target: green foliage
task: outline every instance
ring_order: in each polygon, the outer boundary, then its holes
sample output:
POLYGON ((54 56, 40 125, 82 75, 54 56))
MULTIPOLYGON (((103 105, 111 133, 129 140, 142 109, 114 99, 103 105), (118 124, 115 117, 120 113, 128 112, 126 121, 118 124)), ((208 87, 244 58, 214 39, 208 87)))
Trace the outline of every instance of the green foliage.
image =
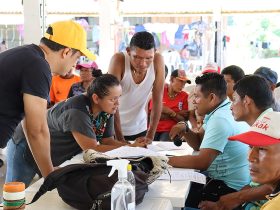
POLYGON ((278 50, 265 49, 264 48, 262 52, 263 58, 266 58, 279 57, 278 52, 278 50))
POLYGON ((278 29, 272 32, 275 34, 275 35, 280 37, 280 29, 278 29))
POLYGON ((270 20, 266 18, 261 21, 261 27, 264 29, 262 30, 267 30, 269 28, 270 24, 270 20))
POLYGON ((261 34, 258 39, 258 41, 265 42, 266 40, 266 35, 265 34, 261 34))

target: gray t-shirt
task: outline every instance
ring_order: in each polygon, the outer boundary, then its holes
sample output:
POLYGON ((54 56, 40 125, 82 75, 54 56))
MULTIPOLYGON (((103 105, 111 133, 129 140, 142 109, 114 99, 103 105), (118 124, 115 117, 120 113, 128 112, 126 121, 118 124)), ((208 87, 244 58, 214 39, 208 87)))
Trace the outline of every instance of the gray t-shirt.
MULTIPOLYGON (((110 137, 114 135, 114 125, 113 116, 109 114, 102 112, 94 119, 88 110, 90 110, 90 102, 88 98, 84 95, 79 95, 68 99, 57 104, 55 106, 48 110, 47 115, 48 124, 50 132, 51 142, 51 153, 52 161, 54 166, 58 166, 67 160, 71 159, 74 156, 82 151, 81 147, 77 143, 72 134, 72 130, 78 132, 90 138, 97 139, 95 140, 99 141, 103 138, 110 137)), ((17 137, 14 142, 17 142, 20 137, 17 132, 22 132, 22 128, 15 133, 14 138, 17 137)))

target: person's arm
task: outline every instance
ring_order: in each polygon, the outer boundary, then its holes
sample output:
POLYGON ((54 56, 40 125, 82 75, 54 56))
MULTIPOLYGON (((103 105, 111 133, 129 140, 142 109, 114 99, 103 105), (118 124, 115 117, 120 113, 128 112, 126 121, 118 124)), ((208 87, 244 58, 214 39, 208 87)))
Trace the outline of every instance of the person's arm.
POLYGON ((72 134, 76 141, 79 145, 83 151, 89 149, 93 149, 100 152, 105 152, 120 147, 119 145, 115 145, 111 144, 112 145, 106 144, 102 144, 98 145, 97 142, 97 140, 93 138, 91 138, 76 131, 72 131, 72 134))
POLYGON ((185 119, 186 118, 182 116, 182 115, 175 112, 171 114, 161 113, 160 120, 174 120, 178 122, 180 121, 184 121, 185 119))
POLYGON ((197 127, 197 122, 195 114, 195 110, 190 110, 189 113, 189 121, 192 127, 192 129, 196 129, 197 127))
MULTIPOLYGON (((111 59, 108 71, 108 73, 114 75, 120 81, 121 81, 123 74, 124 69, 125 67, 125 63, 124 65, 125 60, 124 55, 121 53, 116 53, 111 59)), ((116 139, 117 139, 120 141, 125 141, 122 131, 121 126, 120 115, 118 109, 114 115, 114 126, 116 139)))
POLYGON ((204 134, 204 129, 202 128, 197 132, 190 130, 186 122, 182 123, 178 122, 180 123, 178 123, 172 127, 169 133, 170 138, 173 139, 177 136, 184 137, 186 141, 194 150, 198 151, 202 141, 204 134))
POLYGON ((176 113, 180 115, 184 118, 184 121, 187 121, 189 118, 189 111, 187 110, 181 110, 176 113))
POLYGON ((169 119, 174 120, 178 122, 179 121, 184 121, 185 119, 182 115, 177 112, 177 113, 173 110, 170 108, 166 106, 162 106, 162 110, 160 118, 160 120, 168 120, 166 119, 171 120, 169 119))
POLYGON ((198 155, 190 155, 182 156, 170 157, 169 160, 168 164, 169 164, 174 167, 181 168, 188 168, 200 170, 204 171, 208 169, 211 164, 219 154, 220 152, 216 150, 212 149, 201 149, 198 155))
POLYGON ((152 94, 152 104, 153 104, 150 116, 150 125, 147 131, 146 138, 147 139, 151 142, 153 140, 156 130, 161 114, 162 106, 163 89, 164 85, 164 63, 163 58, 160 54, 156 53, 155 56, 154 60, 155 76, 155 80, 153 85, 152 94))
POLYGON ((24 132, 28 142, 30 148, 36 162, 43 176, 45 177, 54 170, 50 154, 50 136, 47 121, 47 115, 46 117, 47 109, 47 100, 39 97, 24 93, 23 96, 24 107, 25 117, 22 124, 24 132))
POLYGON ((125 139, 122 132, 121 125, 119 110, 117 109, 114 115, 114 122, 115 136, 117 140, 121 141, 125 141, 125 139))
POLYGON ((111 138, 103 138, 101 141, 102 144, 107 145, 113 145, 119 147, 123 146, 138 147, 145 147, 148 145, 144 142, 139 142, 135 141, 135 142, 131 144, 127 142, 123 142, 115 140, 113 137, 109 137, 111 138))
POLYGON ((125 143, 118 141, 114 140, 114 138, 112 137, 102 138, 101 143, 102 144, 97 144, 97 140, 84 135, 76 131, 72 131, 72 135, 73 135, 76 141, 79 145, 83 151, 89 149, 93 149, 100 152, 104 152, 112 150, 126 145, 129 146, 136 146, 134 145, 140 146, 140 144, 131 144, 125 143))
POLYGON ((272 193, 273 190, 271 186, 265 184, 257 187, 249 187, 249 186, 237 192, 236 192, 221 196, 219 200, 216 202, 204 201, 200 203, 199 207, 203 210, 225 210, 223 209, 229 210, 233 209, 247 202, 254 201, 262 200, 266 199, 265 196, 271 193, 272 193))

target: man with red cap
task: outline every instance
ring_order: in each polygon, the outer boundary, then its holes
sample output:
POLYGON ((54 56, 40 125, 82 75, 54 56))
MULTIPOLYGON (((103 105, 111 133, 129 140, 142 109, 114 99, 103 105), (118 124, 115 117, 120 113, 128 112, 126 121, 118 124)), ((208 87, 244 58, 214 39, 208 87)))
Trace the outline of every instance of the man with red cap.
POLYGON ((251 146, 251 151, 249 152, 248 159, 250 163, 250 174, 253 181, 262 184, 266 184, 271 186, 274 191, 267 197, 269 201, 261 207, 261 210, 274 210, 279 209, 280 203, 280 166, 279 162, 280 156, 280 128, 279 130, 280 112, 268 112, 263 115, 254 123, 249 131, 235 136, 231 136, 229 140, 242 142, 251 146))

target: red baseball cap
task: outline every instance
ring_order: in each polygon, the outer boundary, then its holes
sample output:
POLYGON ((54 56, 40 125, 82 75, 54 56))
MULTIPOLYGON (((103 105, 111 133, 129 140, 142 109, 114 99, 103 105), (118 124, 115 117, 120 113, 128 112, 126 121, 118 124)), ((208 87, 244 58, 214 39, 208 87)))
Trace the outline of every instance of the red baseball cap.
POLYGON ((187 78, 185 71, 186 70, 174 70, 171 74, 171 76, 183 81, 188 82, 186 83, 191 84, 191 80, 187 78))
POLYGON ((209 63, 203 68, 202 73, 202 74, 211 73, 220 73, 220 67, 215 63, 209 63))
POLYGON ((250 131, 237 135, 229 137, 228 139, 233 141, 236 140, 252 146, 266 146, 280 143, 280 129, 279 125, 280 119, 280 112, 275 112, 271 111, 264 114, 257 119, 255 123, 251 126, 250 131))

